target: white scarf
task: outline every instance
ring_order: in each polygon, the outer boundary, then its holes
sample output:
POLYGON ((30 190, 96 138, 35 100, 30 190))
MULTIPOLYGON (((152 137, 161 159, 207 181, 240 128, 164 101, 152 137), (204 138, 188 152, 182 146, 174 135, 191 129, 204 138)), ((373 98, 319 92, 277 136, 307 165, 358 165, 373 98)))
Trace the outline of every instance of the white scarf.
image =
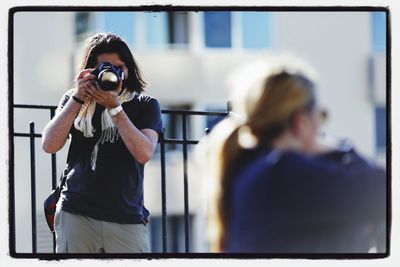
MULTIPOLYGON (((106 142, 114 143, 119 138, 119 134, 117 128, 114 124, 110 115, 105 108, 101 116, 101 135, 94 148, 91 155, 91 165, 93 172, 96 168, 96 165, 98 149, 99 144, 102 144, 106 142)), ((93 137, 94 130, 92 123, 92 118, 94 114, 96 105, 95 100, 85 101, 85 102, 82 106, 77 116, 74 121, 74 127, 78 130, 82 132, 85 137, 89 138, 93 137)), ((132 100, 136 94, 136 92, 131 92, 125 89, 118 97, 118 99, 121 104, 132 100)))

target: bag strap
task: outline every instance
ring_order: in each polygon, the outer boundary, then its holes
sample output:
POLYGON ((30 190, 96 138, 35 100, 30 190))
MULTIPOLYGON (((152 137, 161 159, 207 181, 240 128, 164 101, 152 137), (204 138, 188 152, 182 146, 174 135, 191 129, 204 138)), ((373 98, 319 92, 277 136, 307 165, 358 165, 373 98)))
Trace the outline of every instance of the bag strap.
POLYGON ((61 190, 63 188, 66 182, 66 178, 70 170, 69 166, 67 165, 66 169, 63 170, 61 180, 59 188, 60 187, 61 190))

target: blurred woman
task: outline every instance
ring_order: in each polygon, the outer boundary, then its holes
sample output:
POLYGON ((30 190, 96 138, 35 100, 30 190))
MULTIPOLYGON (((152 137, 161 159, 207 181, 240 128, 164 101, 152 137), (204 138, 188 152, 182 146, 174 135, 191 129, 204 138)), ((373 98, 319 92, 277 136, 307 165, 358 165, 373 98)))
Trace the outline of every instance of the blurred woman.
POLYGON ((317 143, 320 124, 324 116, 318 105, 313 71, 306 64, 295 58, 285 57, 278 59, 269 59, 266 64, 261 62, 251 65, 235 75, 235 86, 232 98, 232 112, 230 116, 214 128, 207 138, 210 143, 210 160, 214 165, 216 183, 210 228, 212 250, 226 252, 289 253, 360 253, 369 252, 374 247, 384 247, 384 243, 375 235, 377 227, 385 223, 386 217, 386 175, 385 171, 369 163, 352 148, 346 145, 328 146, 317 143))

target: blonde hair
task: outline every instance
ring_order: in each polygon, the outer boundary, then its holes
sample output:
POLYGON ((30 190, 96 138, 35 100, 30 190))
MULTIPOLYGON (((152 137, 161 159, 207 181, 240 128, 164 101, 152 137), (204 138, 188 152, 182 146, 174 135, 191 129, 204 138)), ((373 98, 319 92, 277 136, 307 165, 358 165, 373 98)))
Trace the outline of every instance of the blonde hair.
POLYGON ((228 117, 214 128, 207 139, 210 143, 210 163, 215 177, 211 195, 212 200, 209 206, 209 238, 211 251, 220 251, 224 249, 225 233, 230 212, 229 208, 232 181, 241 151, 246 148, 258 146, 270 146, 272 141, 278 137, 288 128, 295 113, 303 110, 310 111, 315 105, 314 85, 316 78, 315 72, 305 63, 299 59, 292 56, 283 55, 268 58, 246 66, 234 72, 229 80, 233 89, 231 95, 232 111, 228 117))

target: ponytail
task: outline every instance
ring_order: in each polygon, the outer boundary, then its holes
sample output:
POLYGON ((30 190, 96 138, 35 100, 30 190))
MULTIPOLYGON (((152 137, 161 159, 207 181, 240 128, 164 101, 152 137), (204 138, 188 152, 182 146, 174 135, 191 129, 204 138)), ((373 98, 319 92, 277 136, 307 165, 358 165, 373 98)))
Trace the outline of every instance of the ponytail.
MULTIPOLYGON (((283 126, 280 125, 273 127, 268 131, 256 132, 253 126, 246 124, 242 125, 233 118, 228 118, 218 126, 218 129, 214 129, 212 133, 218 133, 225 132, 224 138, 214 143, 212 150, 215 151, 212 155, 211 162, 216 170, 215 172, 215 186, 211 203, 214 203, 210 207, 210 227, 212 227, 209 238, 211 251, 216 252, 220 252, 224 250, 226 238, 226 233, 229 226, 228 221, 232 211, 230 206, 232 196, 233 180, 237 171, 237 167, 240 160, 240 157, 245 149, 250 149, 260 145, 264 146, 268 146, 270 141, 283 130, 283 126), (271 138, 268 142, 263 138, 260 137, 264 135, 271 138)), ((210 137, 215 139, 215 135, 210 137)))
POLYGON ((229 203, 230 203, 232 184, 233 175, 234 171, 234 167, 237 163, 240 152, 242 148, 239 143, 239 133, 240 127, 236 127, 231 133, 226 140, 222 144, 219 156, 220 160, 220 190, 217 196, 217 221, 219 221, 222 230, 217 237, 218 250, 223 250, 225 241, 225 234, 227 225, 227 221, 231 212, 229 203))
POLYGON ((209 201, 208 212, 209 227, 208 228, 208 236, 210 251, 216 252, 220 252, 224 249, 225 234, 230 211, 229 202, 231 194, 233 174, 235 170, 235 165, 237 162, 242 149, 243 149, 239 143, 239 134, 241 125, 238 120, 234 118, 233 113, 217 125, 207 137, 206 143, 209 145, 208 162, 212 176, 208 184, 209 201))

